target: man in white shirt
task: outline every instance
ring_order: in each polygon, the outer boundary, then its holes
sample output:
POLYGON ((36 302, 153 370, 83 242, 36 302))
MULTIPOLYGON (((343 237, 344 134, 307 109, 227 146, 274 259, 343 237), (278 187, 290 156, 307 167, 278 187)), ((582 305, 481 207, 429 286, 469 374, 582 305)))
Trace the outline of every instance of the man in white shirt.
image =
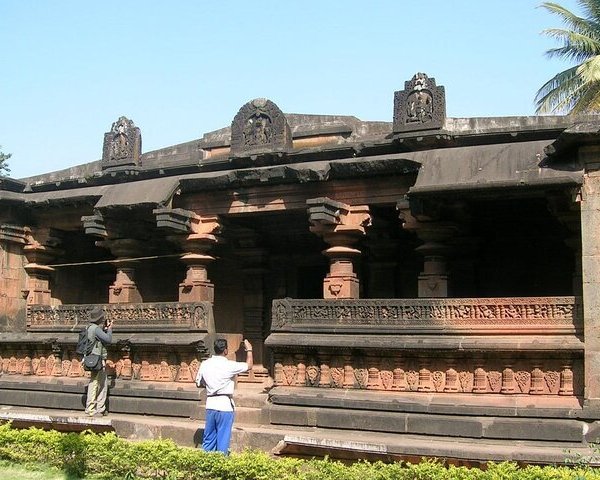
POLYGON ((202 363, 195 378, 197 387, 205 386, 206 390, 206 415, 202 446, 204 451, 219 451, 225 453, 229 450, 235 405, 233 400, 234 386, 234 377, 253 368, 253 361, 252 346, 248 340, 243 340, 246 351, 246 362, 238 362, 227 359, 228 351, 227 340, 218 338, 214 343, 214 355, 202 363))

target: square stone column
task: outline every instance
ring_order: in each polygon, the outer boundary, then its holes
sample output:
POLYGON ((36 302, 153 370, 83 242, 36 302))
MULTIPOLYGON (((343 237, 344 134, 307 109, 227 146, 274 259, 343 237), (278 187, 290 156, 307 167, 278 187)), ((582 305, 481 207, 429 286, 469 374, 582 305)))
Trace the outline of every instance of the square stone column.
POLYGON ((600 146, 589 146, 580 148, 580 158, 586 167, 583 182, 581 196, 581 215, 582 279, 584 334, 585 349, 584 358, 584 399, 587 406, 600 409, 600 227, 600 146))

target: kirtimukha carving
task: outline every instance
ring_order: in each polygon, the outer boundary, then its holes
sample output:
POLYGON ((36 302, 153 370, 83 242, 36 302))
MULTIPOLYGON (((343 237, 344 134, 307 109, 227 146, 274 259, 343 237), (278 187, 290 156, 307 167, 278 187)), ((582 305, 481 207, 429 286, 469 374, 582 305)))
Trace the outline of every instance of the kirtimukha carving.
POLYGON ((141 149, 141 136, 140 129, 135 126, 134 122, 123 116, 112 124, 111 131, 104 134, 102 165, 102 170, 118 167, 136 167, 140 165, 141 149))
POLYGON ((393 129, 394 133, 398 133, 418 130, 439 129, 443 127, 446 114, 445 103, 445 94, 443 86, 436 86, 435 79, 429 77, 423 73, 418 73, 409 81, 405 82, 405 90, 395 92, 394 99, 394 112, 393 129))
POLYGON ((231 156, 242 156, 247 153, 261 151, 286 151, 292 147, 292 139, 290 127, 283 113, 276 104, 269 100, 262 98, 258 98, 247 103, 239 110, 231 125, 231 156))

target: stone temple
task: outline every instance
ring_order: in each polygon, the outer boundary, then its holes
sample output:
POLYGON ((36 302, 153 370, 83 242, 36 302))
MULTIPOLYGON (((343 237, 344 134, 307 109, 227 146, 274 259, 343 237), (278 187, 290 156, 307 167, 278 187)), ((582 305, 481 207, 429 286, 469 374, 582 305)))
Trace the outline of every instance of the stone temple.
MULTIPOLYGON (((583 446, 598 439, 600 421, 600 117, 578 115, 488 118, 447 118, 444 88, 420 72, 394 94, 393 121, 362 121, 353 116, 286 114, 272 101, 258 97, 239 108, 230 125, 189 142, 143 153, 142 130, 126 117, 119 117, 103 137, 102 158, 76 167, 21 180, 0 178, 0 405, 81 410, 86 375, 74 350, 78 333, 93 306, 100 305, 114 322, 115 342, 109 350, 110 412, 202 419, 202 393, 192 382, 216 335, 227 338, 235 351, 244 337, 253 342, 257 367, 238 379, 238 392, 265 391, 258 424, 350 435, 384 434, 401 440, 416 438, 469 445, 473 453, 483 445, 518 446, 524 459, 542 461, 552 448, 562 460, 564 446, 583 446)), ((421 455, 417 442, 405 441, 396 453, 421 455)))

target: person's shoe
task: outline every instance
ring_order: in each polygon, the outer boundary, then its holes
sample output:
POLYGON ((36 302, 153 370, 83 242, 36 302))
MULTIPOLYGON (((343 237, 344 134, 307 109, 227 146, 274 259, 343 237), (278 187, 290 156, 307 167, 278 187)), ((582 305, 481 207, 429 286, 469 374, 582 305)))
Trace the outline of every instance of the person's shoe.
POLYGON ((92 417, 96 414, 93 412, 86 411, 85 414, 91 417, 92 417))

